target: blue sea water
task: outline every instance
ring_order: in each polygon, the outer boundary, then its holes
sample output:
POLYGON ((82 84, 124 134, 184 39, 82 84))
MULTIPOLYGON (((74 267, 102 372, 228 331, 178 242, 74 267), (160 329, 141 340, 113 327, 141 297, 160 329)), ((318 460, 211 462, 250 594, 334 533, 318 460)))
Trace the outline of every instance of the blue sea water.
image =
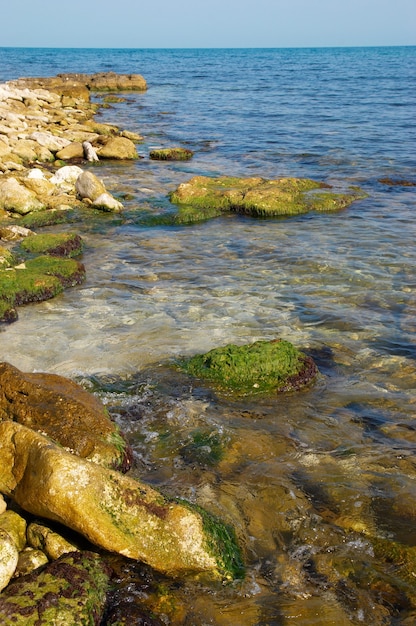
MULTIPOLYGON (((243 589, 214 594, 186 591, 195 607, 185 624, 287 625, 384 624, 383 610, 388 604, 375 580, 394 587, 386 564, 371 552, 371 534, 415 548, 415 500, 416 282, 415 223, 416 195, 416 47, 380 48, 134 50, 0 49, 0 81, 65 72, 96 72, 141 73, 147 80, 148 90, 100 112, 99 119, 142 134, 145 140, 137 147, 144 158, 128 165, 100 164, 100 173, 114 195, 123 194, 126 217, 117 222, 107 221, 85 233, 87 283, 49 302, 21 309, 18 322, 0 332, 1 358, 25 370, 46 370, 71 376, 136 375, 149 385, 133 398, 141 413, 140 427, 122 416, 135 414, 131 404, 119 413, 120 425, 131 434, 143 475, 164 489, 194 499, 237 524, 248 554, 249 574, 243 589), (153 389, 159 366, 177 355, 192 354, 231 342, 240 343, 283 336, 316 357, 322 376, 319 386, 306 393, 274 402, 260 399, 237 403, 223 398, 211 402, 190 390, 184 395, 164 381, 170 399, 153 389), (146 229, 137 215, 170 211, 168 192, 195 174, 278 177, 297 176, 321 180, 340 188, 358 185, 369 195, 340 213, 267 220, 230 216, 183 228, 163 226, 146 229), (232 460, 213 470, 201 461, 191 473, 179 452, 196 428, 210 429, 234 444, 232 460), (157 163, 147 159, 152 146, 184 145, 195 151, 188 163, 157 163), (372 574, 366 578, 364 566, 340 575, 340 553, 349 562, 358 562, 365 552, 372 574), (282 490, 297 502, 292 515, 281 511, 282 490), (166 444, 166 420, 177 433, 166 444), (282 527, 275 521, 281 514, 288 523, 282 527), (333 569, 324 561, 334 554, 333 569), (158 442, 164 431, 163 452, 158 442), (237 605, 242 621, 232 612, 237 605), (307 511, 300 491, 311 507, 307 511), (237 441, 244 450, 239 458, 237 441)), ((390 620, 414 617, 414 597, 386 609, 390 620)))

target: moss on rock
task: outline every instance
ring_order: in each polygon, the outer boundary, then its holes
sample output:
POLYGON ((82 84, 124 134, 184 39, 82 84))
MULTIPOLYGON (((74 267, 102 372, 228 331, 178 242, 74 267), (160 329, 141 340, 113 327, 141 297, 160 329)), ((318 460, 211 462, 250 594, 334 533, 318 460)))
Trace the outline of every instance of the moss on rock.
POLYGON ((4 590, 0 598, 0 621, 4 624, 21 624, 27 626, 48 626, 52 624, 58 624, 62 626, 71 626, 75 624, 92 626, 100 623, 103 616, 109 580, 109 570, 95 553, 88 552, 76 552, 65 556, 26 576, 19 578, 4 590))
POLYGON ((51 298, 62 292, 64 288, 82 283, 85 279, 85 267, 76 260, 60 258, 47 255, 42 255, 12 269, 0 270, 0 322, 13 322, 17 317, 15 307, 30 303, 43 301, 51 298))
POLYGON ((313 210, 320 211, 334 211, 344 208, 356 200, 365 196, 361 190, 355 189, 348 192, 338 193, 332 192, 327 184, 308 179, 288 178, 269 180, 262 178, 247 178, 225 177, 213 178, 202 176, 196 176, 189 181, 180 185, 169 197, 174 204, 190 206, 195 210, 215 209, 221 212, 235 212, 256 217, 268 217, 284 215, 295 215, 309 212, 313 210))
POLYGON ((37 234, 29 236, 21 242, 21 247, 24 251, 37 254, 43 254, 47 253, 54 256, 75 257, 81 255, 83 250, 83 242, 80 236, 75 233, 62 233, 58 234, 37 234))
POLYGON ((193 151, 185 148, 179 147, 175 147, 173 148, 162 148, 151 150, 149 154, 149 158, 153 160, 172 161, 183 161, 190 160, 193 156, 193 151))
POLYGON ((299 389, 314 380, 318 371, 312 359, 304 354, 287 341, 278 339, 271 341, 258 341, 252 344, 240 346, 230 344, 224 347, 214 349, 205 354, 195 356, 179 362, 179 366, 190 375, 216 383, 220 388, 229 389, 243 394, 260 392, 281 391, 287 391, 299 389))

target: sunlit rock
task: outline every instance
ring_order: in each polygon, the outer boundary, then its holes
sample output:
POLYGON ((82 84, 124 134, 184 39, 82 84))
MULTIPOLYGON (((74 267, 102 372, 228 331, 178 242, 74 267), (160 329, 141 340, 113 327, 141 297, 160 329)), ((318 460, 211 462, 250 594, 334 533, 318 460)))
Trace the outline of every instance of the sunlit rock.
POLYGON ((127 445, 119 433, 117 425, 110 420, 106 409, 98 398, 86 391, 76 383, 62 376, 45 373, 24 373, 8 363, 0 363, 0 420, 13 420, 48 435, 51 439, 80 456, 101 464, 114 467, 128 466, 127 455, 128 457, 127 445))
POLYGON ((232 530, 202 510, 187 503, 170 501, 144 483, 75 456, 54 445, 51 440, 22 425, 4 420, 0 425, 0 491, 12 498, 25 510, 35 515, 56 521, 80 533, 92 543, 112 552, 118 552, 127 557, 143 561, 159 571, 175 576, 190 573, 204 573, 213 579, 231 579, 244 575, 241 557, 232 530))

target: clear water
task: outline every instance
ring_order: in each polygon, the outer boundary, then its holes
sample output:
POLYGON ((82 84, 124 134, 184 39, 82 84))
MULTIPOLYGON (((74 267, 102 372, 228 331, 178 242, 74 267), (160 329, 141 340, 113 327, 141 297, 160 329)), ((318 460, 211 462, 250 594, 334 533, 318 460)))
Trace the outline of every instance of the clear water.
POLYGON ((138 149, 145 158, 129 165, 100 164, 99 174, 114 194, 129 193, 122 219, 106 217, 83 228, 88 282, 47 303, 20 309, 18 322, 1 330, 1 358, 27 371, 45 370, 83 379, 86 385, 96 378, 106 382, 105 400, 134 445, 139 474, 167 492, 194 500, 236 525, 249 568, 245 582, 227 589, 196 588, 187 583, 173 594, 188 607, 183 623, 198 625, 308 625, 413 623, 416 600, 405 564, 392 564, 378 546, 378 539, 415 550, 415 400, 416 372, 415 187, 382 184, 383 178, 415 182, 415 48, 359 48, 355 49, 231 50, 46 50, 0 49, 0 81, 27 75, 51 75, 64 71, 97 71, 136 72, 145 75, 149 90, 101 112, 100 119, 143 134, 145 140, 138 149), (369 195, 343 212, 272 220, 226 217, 187 227, 143 227, 140 216, 171 210, 166 194, 194 174, 278 177, 289 176, 311 177, 337 186, 360 185, 369 195), (231 342, 239 344, 282 336, 315 357, 322 375, 317 386, 300 394, 240 401, 217 396, 170 371, 165 364, 179 355, 192 354, 231 342), (196 152, 188 163, 157 163, 147 159, 151 146, 185 145, 196 152), (221 441, 226 452, 219 462, 189 449, 196 429, 221 441))

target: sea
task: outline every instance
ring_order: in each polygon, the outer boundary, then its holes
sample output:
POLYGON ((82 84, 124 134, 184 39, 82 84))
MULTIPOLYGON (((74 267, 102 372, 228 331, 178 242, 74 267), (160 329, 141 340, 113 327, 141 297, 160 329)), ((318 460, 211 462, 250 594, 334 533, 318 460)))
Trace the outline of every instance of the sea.
MULTIPOLYGON (((134 448, 134 474, 167 494, 195 502, 234 527, 246 564, 246 578, 225 586, 187 579, 162 581, 168 602, 156 614, 166 625, 205 626, 383 626, 416 624, 416 92, 416 47, 365 47, 359 48, 249 49, 48 49, 0 48, 0 82, 27 76, 50 76, 65 72, 142 73, 149 87, 144 93, 122 93, 122 101, 106 105, 99 93, 92 96, 101 106, 96 119, 143 135, 138 161, 88 164, 125 207, 120 215, 95 216, 79 227, 85 243, 86 282, 47 302, 20 308, 18 321, 0 329, 0 358, 25 371, 46 371, 70 377, 100 396, 134 448), (311 178, 339 188, 360 187, 367 196, 338 212, 265 219, 228 215, 181 227, 155 218, 173 213, 168 193, 195 175, 278 178, 293 177, 311 178), (182 375, 175 366, 178 359, 231 343, 239 345, 278 338, 287 339, 314 359, 320 371, 316 384, 299 392, 237 398, 182 375), (195 154, 188 162, 157 162, 148 158, 153 147, 189 147, 195 154)), ((138 603, 145 597, 132 572, 124 590, 129 602, 138 603)), ((51 229, 77 229, 76 223, 51 229)))

